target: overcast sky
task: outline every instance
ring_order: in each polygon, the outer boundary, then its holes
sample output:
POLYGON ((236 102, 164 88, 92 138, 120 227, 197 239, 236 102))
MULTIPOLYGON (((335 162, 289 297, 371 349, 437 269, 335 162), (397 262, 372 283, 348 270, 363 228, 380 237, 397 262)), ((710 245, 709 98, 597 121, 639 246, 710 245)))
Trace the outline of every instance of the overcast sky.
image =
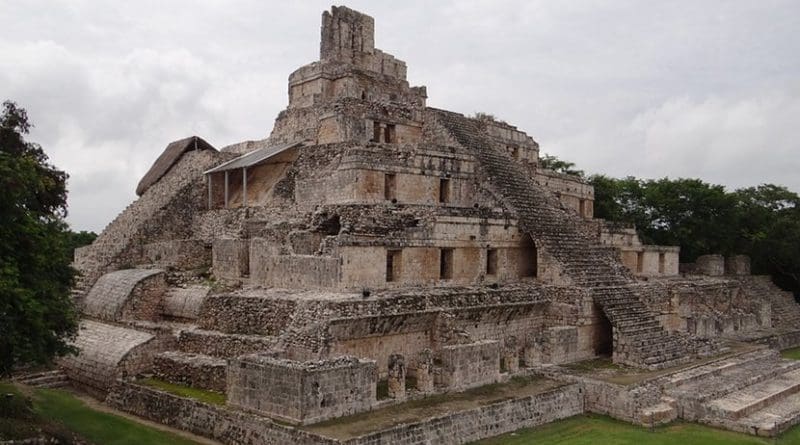
MULTIPOLYGON (((346 5, 375 17, 376 46, 407 62, 410 84, 428 86, 429 105, 464 113, 487 112, 520 127, 540 143, 542 151, 576 163, 589 173, 644 177, 696 177, 733 188, 775 182, 800 192, 800 145, 800 0, 572 1, 476 1, 351 1, 346 5)), ((287 105, 287 77, 297 67, 318 59, 320 14, 332 4, 326 1, 198 1, 0 0, 0 99, 12 99, 27 110, 35 126, 29 139, 42 144, 54 163, 69 173, 69 221, 75 230, 100 230, 133 199, 137 182, 169 142, 195 133, 219 148, 237 141, 267 137, 277 113, 287 105)))

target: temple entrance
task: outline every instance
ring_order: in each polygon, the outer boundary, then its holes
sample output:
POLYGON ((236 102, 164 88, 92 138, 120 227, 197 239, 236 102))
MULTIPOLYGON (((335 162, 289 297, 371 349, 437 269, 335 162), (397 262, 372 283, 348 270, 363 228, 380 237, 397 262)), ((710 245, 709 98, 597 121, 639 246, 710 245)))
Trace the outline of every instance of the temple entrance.
POLYGON ((524 278, 529 277, 536 277, 538 272, 538 254, 536 246, 529 234, 525 234, 522 241, 519 252, 519 262, 518 264, 520 277, 524 278))
POLYGON ((595 355, 603 357, 611 357, 613 352, 613 328, 610 321, 601 308, 596 303, 594 306, 594 311, 596 315, 596 320, 593 338, 593 347, 595 355))

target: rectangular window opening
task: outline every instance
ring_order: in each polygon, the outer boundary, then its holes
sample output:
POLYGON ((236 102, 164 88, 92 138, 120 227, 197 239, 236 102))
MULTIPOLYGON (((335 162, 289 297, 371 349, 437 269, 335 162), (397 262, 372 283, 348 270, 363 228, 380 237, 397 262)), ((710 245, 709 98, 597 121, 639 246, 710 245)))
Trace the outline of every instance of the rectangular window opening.
POLYGON ((387 124, 385 130, 385 135, 384 133, 386 143, 395 143, 396 141, 396 128, 394 124, 387 124))
POLYGON ((497 275, 497 249, 487 249, 486 272, 487 275, 497 275))
POLYGON ((444 178, 440 178, 439 189, 439 203, 446 203, 450 202, 450 179, 444 178))
POLYGON ((391 201, 396 200, 396 175, 393 173, 386 173, 384 176, 384 193, 385 199, 391 201))
POLYGON ((440 249, 440 279, 447 280, 452 279, 453 273, 453 249, 440 249))
POLYGON ((386 282, 393 282, 398 280, 400 273, 399 269, 401 256, 401 250, 388 250, 386 260, 386 282))
POLYGON ((381 126, 379 122, 375 121, 373 121, 373 135, 371 141, 372 142, 380 142, 381 138, 381 126))
POLYGON ((636 269, 637 267, 637 273, 641 273, 643 272, 644 260, 644 252, 638 252, 637 255, 637 264, 636 269))
POLYGON ((659 253, 659 274, 664 274, 665 270, 665 255, 662 251, 662 253, 659 253))

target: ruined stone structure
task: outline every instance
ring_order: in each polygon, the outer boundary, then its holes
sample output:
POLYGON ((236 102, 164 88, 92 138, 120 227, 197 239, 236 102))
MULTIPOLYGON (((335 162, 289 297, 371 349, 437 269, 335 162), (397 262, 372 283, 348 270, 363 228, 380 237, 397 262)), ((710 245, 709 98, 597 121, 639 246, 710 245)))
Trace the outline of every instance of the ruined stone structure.
POLYGON ((539 146, 530 136, 505 122, 426 107, 427 89, 408 85, 405 62, 375 48, 373 18, 341 6, 322 15, 320 58, 289 75, 289 106, 279 114, 269 137, 217 149, 196 136, 171 143, 138 185, 139 198, 108 225, 93 245, 77 250, 75 263, 84 276, 76 292, 86 319, 77 342, 82 353, 62 362, 70 378, 129 411, 230 443, 244 442, 241 434, 269 443, 461 443, 591 410, 642 423, 685 418, 759 434, 773 434, 800 420, 800 408, 787 401, 800 385, 796 366, 782 362, 772 349, 800 345, 800 308, 767 278, 750 276, 747 258, 709 256, 678 269, 678 247, 642 245, 634 229, 593 219, 593 188, 580 178, 543 169, 538 165, 539 146), (401 428, 397 426, 350 441, 328 438, 280 422, 299 426, 375 409, 436 393, 453 392, 541 373, 565 386, 401 428), (608 356, 617 364, 655 373, 659 378, 625 388, 560 372, 557 365, 608 356), (140 374, 226 393, 230 410, 222 410, 143 387, 132 381, 140 374), (214 418, 232 430, 222 431, 202 420, 214 418), (765 430, 762 425, 770 415, 781 420, 765 430), (738 350, 732 341, 763 345, 738 350))

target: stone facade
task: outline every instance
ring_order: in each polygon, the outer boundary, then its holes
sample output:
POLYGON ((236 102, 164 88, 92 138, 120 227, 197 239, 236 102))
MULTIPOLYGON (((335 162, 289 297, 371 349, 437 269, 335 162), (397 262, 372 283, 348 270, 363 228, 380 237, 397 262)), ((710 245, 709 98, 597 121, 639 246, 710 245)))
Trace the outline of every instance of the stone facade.
POLYGON ((243 355, 232 361, 228 369, 227 391, 229 404, 250 411, 295 423, 306 424, 369 410, 376 403, 376 367, 373 361, 342 357, 330 361, 312 362, 299 362, 265 354, 243 355))
POLYGON ((441 355, 441 384, 447 388, 462 389, 498 382, 500 378, 500 344, 496 341, 485 340, 469 344, 446 346, 442 348, 441 355))
POLYGON ((108 403, 228 443, 325 443, 380 444, 461 443, 587 411, 644 424, 701 419, 732 429, 776 432, 800 418, 791 412, 795 374, 774 356, 765 354, 760 359, 787 372, 772 372, 745 351, 730 351, 729 340, 779 347, 800 346, 800 306, 766 277, 752 277, 747 257, 702 256, 691 265, 679 264, 680 247, 644 245, 633 227, 594 219, 594 190, 584 179, 541 168, 538 142, 517 127, 484 114, 471 117, 426 106, 427 89, 408 84, 405 62, 375 47, 373 18, 343 6, 322 14, 320 59, 296 70, 289 77, 289 104, 278 116, 268 138, 242 142, 217 150, 195 136, 170 144, 143 181, 140 197, 107 226, 93 245, 76 251, 75 266, 84 274, 75 292, 86 319, 76 342, 81 354, 62 361, 71 379, 103 393, 113 387, 108 403), (367 434, 342 443, 269 420, 305 425, 429 396, 509 381, 536 372, 570 384, 545 394, 517 398, 367 434), (559 365, 607 357, 625 369, 659 370, 673 380, 645 379, 629 385, 575 375, 559 365), (129 383, 137 373, 226 393, 228 406, 222 409, 175 397, 129 383), (731 388, 698 401, 681 392, 701 380, 710 386, 719 375, 731 388), (772 381, 782 389, 766 402, 736 408, 735 398, 755 394, 772 381), (763 419, 775 412, 782 424, 763 430, 763 419))

